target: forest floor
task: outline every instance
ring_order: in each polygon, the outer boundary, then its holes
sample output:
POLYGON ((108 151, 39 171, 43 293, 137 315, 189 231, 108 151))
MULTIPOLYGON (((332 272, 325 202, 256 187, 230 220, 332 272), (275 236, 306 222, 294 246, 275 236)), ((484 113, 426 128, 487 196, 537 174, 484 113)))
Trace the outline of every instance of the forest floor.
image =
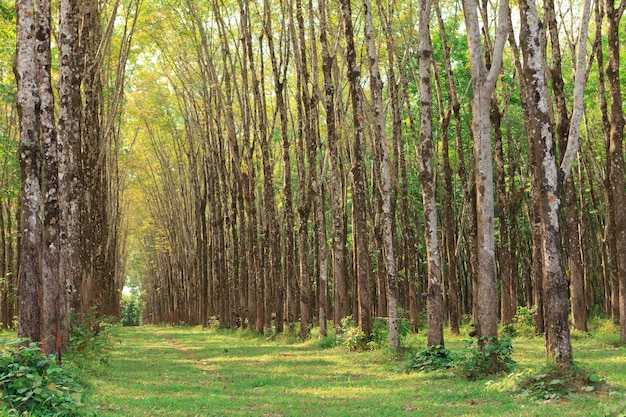
MULTIPOLYGON (((76 362, 93 403, 97 404, 98 416, 254 416, 267 417, 290 416, 594 416, 618 415, 626 411, 626 348, 617 344, 616 334, 597 336, 574 334, 575 359, 607 382, 600 391, 556 401, 542 401, 494 389, 505 376, 470 382, 450 372, 429 373, 405 372, 401 361, 395 360, 388 349, 352 353, 342 346, 323 348, 319 338, 298 343, 285 337, 270 340, 244 332, 204 330, 196 327, 175 327, 141 326, 114 330, 112 347, 102 356, 76 362)), ((536 369, 546 364, 543 338, 514 338, 514 358, 518 370, 536 369)), ((410 335, 405 342, 409 349, 416 351, 426 346, 425 334, 410 335)), ((446 347, 451 350, 463 348, 463 337, 452 337, 447 334, 446 347)))

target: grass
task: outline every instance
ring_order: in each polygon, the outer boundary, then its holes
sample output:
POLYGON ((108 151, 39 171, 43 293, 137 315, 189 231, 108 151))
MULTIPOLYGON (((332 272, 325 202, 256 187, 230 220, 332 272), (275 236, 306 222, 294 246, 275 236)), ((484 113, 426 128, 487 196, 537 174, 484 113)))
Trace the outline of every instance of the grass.
MULTIPOLYGON (((576 396, 567 400, 543 402, 493 390, 489 380, 469 382, 451 373, 407 373, 400 371, 401 363, 386 349, 363 352, 349 352, 343 347, 321 349, 319 339, 297 342, 281 336, 272 341, 246 332, 205 330, 198 328, 145 326, 118 329, 114 334, 112 351, 87 360, 74 360, 69 364, 77 369, 100 416, 343 416, 582 416, 608 416, 626 412, 626 373, 625 348, 618 343, 614 333, 604 332, 596 336, 578 335, 573 339, 575 359, 607 381, 607 387, 600 392, 576 396)), ((519 370, 536 369, 546 364, 543 338, 513 339, 514 354, 519 370)), ((406 343, 409 350, 423 349, 426 345, 425 334, 410 335, 406 343)), ((462 348, 464 338, 447 335, 446 347, 451 350, 462 348)))
MULTIPOLYGON (((487 381, 468 382, 452 374, 398 372, 400 365, 386 349, 364 352, 349 352, 342 348, 320 349, 314 340, 297 344, 285 338, 271 342, 246 332, 212 331, 195 328, 149 327, 120 329, 115 338, 115 347, 107 361, 95 361, 83 368, 95 401, 100 404, 100 416, 414 416, 491 416, 495 415, 528 416, 557 415, 561 416, 602 415, 616 402, 618 408, 626 390, 626 366, 623 347, 614 347, 606 338, 585 336, 574 340, 575 357, 612 384, 603 392, 590 395, 581 395, 571 400, 543 403, 489 389, 487 381)), ((519 364, 520 369, 536 368, 546 363, 542 338, 514 340, 515 353, 513 357, 519 364)), ((425 335, 412 335, 406 343, 414 349, 425 347, 425 335)), ((447 347, 452 350, 462 348, 462 339, 448 336, 447 347)))

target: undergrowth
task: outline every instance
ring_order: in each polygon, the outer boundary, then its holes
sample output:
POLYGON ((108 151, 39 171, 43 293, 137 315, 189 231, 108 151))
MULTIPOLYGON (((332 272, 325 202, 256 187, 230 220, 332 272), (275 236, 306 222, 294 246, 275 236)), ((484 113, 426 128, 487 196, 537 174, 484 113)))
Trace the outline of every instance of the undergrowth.
POLYGON ((511 373, 501 381, 489 381, 488 386, 492 389, 503 392, 507 391, 512 392, 521 397, 544 401, 571 399, 582 393, 587 393, 597 391, 605 385, 604 381, 596 374, 590 372, 576 363, 572 363, 569 368, 556 364, 550 364, 536 370, 527 370, 511 373))
POLYGON ((71 416, 86 416, 94 414, 82 402, 83 394, 81 388, 70 371, 65 366, 57 365, 54 355, 46 355, 38 344, 31 342, 27 339, 18 339, 5 345, 5 349, 0 352, 0 381, 1 399, 6 404, 5 411, 9 416, 48 416, 52 417, 71 416))
POLYGON ((479 339, 484 345, 482 349, 473 339, 464 341, 464 347, 456 352, 450 351, 439 345, 428 347, 424 350, 409 356, 405 361, 406 370, 420 372, 443 371, 450 369, 454 370, 467 380, 475 380, 487 376, 511 371, 516 364, 511 357, 513 350, 510 339, 506 338, 498 339, 494 337, 479 339))

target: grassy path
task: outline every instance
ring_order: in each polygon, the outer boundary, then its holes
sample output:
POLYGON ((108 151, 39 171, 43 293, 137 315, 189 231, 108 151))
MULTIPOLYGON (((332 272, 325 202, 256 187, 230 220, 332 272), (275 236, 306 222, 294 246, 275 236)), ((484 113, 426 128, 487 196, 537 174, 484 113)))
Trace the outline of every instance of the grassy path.
MULTIPOLYGON (((604 415, 602 402, 612 401, 607 393, 554 403, 543 404, 492 390, 485 381, 468 382, 456 376, 418 373, 407 374, 393 370, 385 351, 350 353, 341 348, 321 349, 312 342, 293 344, 265 341, 256 337, 197 329, 147 326, 121 329, 115 334, 114 347, 106 363, 93 363, 87 366, 86 375, 101 416, 432 416, 577 416, 604 415)), ((615 374, 606 377, 612 382, 617 379, 618 384, 612 389, 623 393, 626 386, 624 347, 608 356, 602 346, 590 345, 584 352, 578 351, 579 357, 584 355, 615 374)), ((514 358, 524 367, 543 363, 542 339, 531 339, 520 342, 514 358)), ((460 345, 460 340, 450 340, 449 346, 460 345)), ((411 342, 418 345, 424 341, 417 339, 411 342)))

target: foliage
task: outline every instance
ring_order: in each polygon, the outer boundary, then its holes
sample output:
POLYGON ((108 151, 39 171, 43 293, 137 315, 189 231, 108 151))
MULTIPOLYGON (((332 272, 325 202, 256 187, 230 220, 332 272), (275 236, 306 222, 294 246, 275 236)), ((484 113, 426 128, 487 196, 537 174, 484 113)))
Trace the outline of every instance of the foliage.
POLYGON ((358 325, 352 316, 349 316, 342 319, 340 327, 337 333, 337 341, 342 345, 353 351, 362 350, 368 350, 372 348, 371 339, 363 332, 359 329, 358 325))
POLYGON ((131 290, 130 294, 123 294, 121 302, 121 324, 124 326, 139 326, 141 323, 141 315, 142 303, 140 295, 138 291, 133 291, 131 290))
POLYGON ((0 353, 0 387, 2 391, 2 399, 9 407, 9 415, 21 415, 26 412, 36 416, 79 416, 91 414, 82 402, 82 389, 64 366, 57 365, 54 355, 46 355, 38 344, 30 342, 26 339, 19 339, 5 345, 6 349, 0 353))
POLYGON ((456 360, 455 367, 466 380, 475 380, 485 376, 497 374, 510 371, 517 364, 511 357, 513 349, 510 339, 505 337, 499 339, 496 337, 481 337, 478 344, 473 340, 464 340, 465 347, 460 350, 456 360), (479 344, 483 345, 482 349, 479 344))
POLYGON ((529 308, 524 306, 518 306, 517 309, 516 314, 511 324, 503 326, 502 330, 502 334, 507 337, 512 338, 520 336, 523 337, 535 337, 535 328, 533 320, 536 310, 535 305, 529 308))
MULTIPOLYGON (((72 327, 71 338, 70 354, 79 354, 81 358, 92 359, 96 356, 100 356, 100 362, 108 362, 106 355, 112 343, 112 331, 118 326, 114 318, 98 316, 96 310, 92 308, 84 315, 80 323, 76 323, 76 319, 72 327)), ((76 356, 77 360, 80 357, 76 356)))
POLYGON ((424 350, 409 356, 405 361, 405 369, 418 372, 443 371, 450 369, 456 370, 466 380, 476 380, 482 377, 510 371, 517 363, 511 358, 513 351, 510 339, 506 338, 499 339, 492 337, 487 339, 481 338, 484 343, 483 349, 472 340, 464 340, 465 346, 456 352, 451 351, 439 345, 429 346, 424 350))
MULTIPOLYGON (((373 323, 371 342, 373 343, 373 347, 379 348, 387 346, 389 343, 389 323, 387 317, 376 317, 373 323)), ((410 331, 410 323, 406 318, 399 315, 398 320, 398 336, 401 344, 403 343, 410 331)))
POLYGON ((434 345, 428 347, 424 350, 408 356, 405 363, 407 369, 422 372, 446 370, 454 366, 455 360, 454 354, 441 345, 434 345))
POLYGON ((503 381, 489 384, 498 391, 509 391, 516 392, 521 397, 527 397, 542 401, 553 400, 559 400, 576 396, 580 392, 591 392, 596 391, 602 387, 604 383, 597 374, 591 373, 575 363, 570 365, 569 369, 559 364, 551 364, 543 367, 537 370, 528 370, 509 374, 503 381))
POLYGON ((328 336, 320 338, 316 343, 316 346, 320 349, 327 349, 335 347, 337 345, 337 341, 336 337, 332 336, 328 336))

